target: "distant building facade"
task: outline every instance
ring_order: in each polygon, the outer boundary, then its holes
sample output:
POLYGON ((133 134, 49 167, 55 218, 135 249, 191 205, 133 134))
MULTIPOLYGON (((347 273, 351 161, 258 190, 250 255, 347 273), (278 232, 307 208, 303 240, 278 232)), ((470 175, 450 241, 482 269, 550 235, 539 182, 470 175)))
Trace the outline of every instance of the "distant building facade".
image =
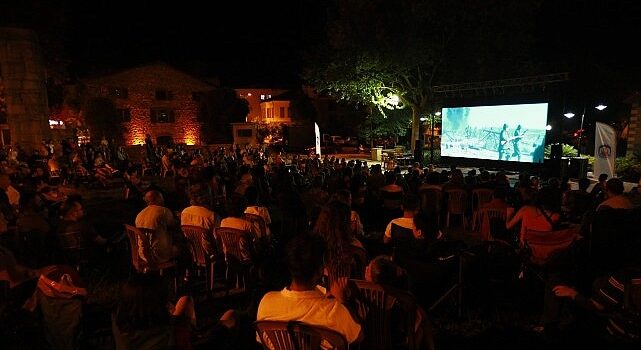
MULTIPOLYGON (((274 97, 289 91, 284 89, 254 88, 238 88, 234 89, 239 97, 247 100, 249 107, 249 112, 246 119, 246 122, 251 122, 264 124, 269 123, 277 123, 276 119, 285 119, 285 117, 281 118, 274 118, 275 112, 270 108, 274 108, 273 104, 269 107, 263 104, 274 97), (268 114, 272 116, 268 118, 268 114)), ((280 109, 276 112, 280 114, 280 109)), ((279 103, 278 108, 281 107, 279 103)))
POLYGON ((636 151, 641 151, 641 92, 636 92, 628 97, 625 102, 630 105, 630 117, 629 122, 627 126, 627 146, 626 155, 632 155, 636 151))
POLYGON ((0 141, 2 145, 18 144, 28 150, 32 149, 40 144, 41 140, 50 138, 48 116, 48 107, 45 68, 37 35, 33 31, 20 28, 0 28, 0 141))
POLYGON ((145 137, 148 133, 156 143, 165 144, 170 142, 191 145, 200 145, 202 138, 201 131, 202 125, 198 117, 200 107, 199 100, 202 93, 217 88, 211 84, 163 63, 156 63, 138 67, 99 77, 82 80, 87 89, 88 101, 94 98, 108 98, 112 100, 117 110, 116 122, 122 123, 125 129, 124 140, 127 145, 138 145, 144 143, 145 137))

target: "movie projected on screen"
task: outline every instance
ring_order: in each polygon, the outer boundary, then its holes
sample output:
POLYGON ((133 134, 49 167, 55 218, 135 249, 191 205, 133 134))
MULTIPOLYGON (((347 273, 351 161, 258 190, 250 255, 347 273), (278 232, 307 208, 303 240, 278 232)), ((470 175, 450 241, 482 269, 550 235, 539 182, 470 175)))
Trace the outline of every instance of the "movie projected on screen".
POLYGON ((442 127, 441 156, 522 162, 543 163, 548 106, 547 102, 530 104, 501 105, 445 108, 442 111, 442 127))

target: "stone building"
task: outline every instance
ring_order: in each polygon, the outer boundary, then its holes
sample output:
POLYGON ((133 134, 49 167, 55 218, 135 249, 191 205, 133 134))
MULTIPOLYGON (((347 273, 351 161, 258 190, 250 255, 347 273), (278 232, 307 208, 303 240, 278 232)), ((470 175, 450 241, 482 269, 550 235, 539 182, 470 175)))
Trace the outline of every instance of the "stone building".
POLYGON ((630 116, 629 123, 627 126, 627 155, 633 154, 633 152, 641 150, 641 92, 635 92, 624 101, 630 105, 630 116))
POLYGON ((47 93, 45 84, 46 72, 37 35, 31 30, 19 28, 6 28, 0 28, 0 141, 2 145, 18 144, 28 151, 38 145, 44 139, 48 139, 50 135, 49 129, 47 93))
POLYGON ((124 142, 128 145, 139 145, 144 143, 146 134, 149 134, 156 143, 165 144, 170 142, 191 145, 201 145, 201 123, 198 119, 199 107, 199 96, 204 92, 215 89, 214 85, 179 70, 163 63, 155 63, 89 79, 83 79, 83 83, 86 87, 87 101, 93 98, 109 98, 114 104, 117 111, 117 122, 121 122, 125 128, 124 142))

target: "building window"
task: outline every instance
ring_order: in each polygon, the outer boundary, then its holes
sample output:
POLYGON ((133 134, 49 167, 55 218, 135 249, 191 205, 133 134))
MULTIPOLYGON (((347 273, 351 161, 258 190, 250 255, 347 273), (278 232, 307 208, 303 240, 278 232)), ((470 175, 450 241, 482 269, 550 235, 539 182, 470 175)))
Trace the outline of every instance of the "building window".
POLYGON ((263 100, 265 99, 265 95, 263 94, 262 93, 260 99, 263 100))
POLYGON ((173 110, 155 108, 150 110, 150 118, 152 123, 174 123, 175 121, 175 114, 173 110))
POLYGON ((116 98, 127 99, 128 97, 128 90, 127 88, 117 87, 109 87, 108 90, 108 96, 112 98, 116 98))
POLYGON ((157 89, 155 92, 155 96, 156 100, 171 100, 173 99, 173 95, 171 91, 164 89, 157 89))
POLYGON ((285 112, 285 107, 280 107, 279 113, 279 117, 281 118, 285 118, 286 117, 285 112))
POLYGON ((201 101, 201 94, 198 92, 192 92, 192 101, 201 101))
POLYGON ((119 117, 119 121, 122 122, 130 122, 131 120, 131 116, 130 109, 117 109, 117 112, 119 117))

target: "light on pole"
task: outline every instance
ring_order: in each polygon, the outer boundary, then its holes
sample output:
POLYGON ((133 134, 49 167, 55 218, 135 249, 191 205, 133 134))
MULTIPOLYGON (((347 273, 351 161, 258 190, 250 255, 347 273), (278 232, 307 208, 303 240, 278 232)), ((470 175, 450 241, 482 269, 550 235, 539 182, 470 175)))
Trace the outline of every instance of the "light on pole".
MULTIPOLYGON (((583 129, 584 119, 586 112, 586 104, 584 104, 584 107, 583 112, 581 117, 581 121, 579 131, 577 145, 577 157, 581 156, 580 155, 580 151, 582 135, 584 131, 583 129)), ((607 108, 607 105, 600 104, 594 107, 594 108, 600 111, 602 111, 607 108)))

